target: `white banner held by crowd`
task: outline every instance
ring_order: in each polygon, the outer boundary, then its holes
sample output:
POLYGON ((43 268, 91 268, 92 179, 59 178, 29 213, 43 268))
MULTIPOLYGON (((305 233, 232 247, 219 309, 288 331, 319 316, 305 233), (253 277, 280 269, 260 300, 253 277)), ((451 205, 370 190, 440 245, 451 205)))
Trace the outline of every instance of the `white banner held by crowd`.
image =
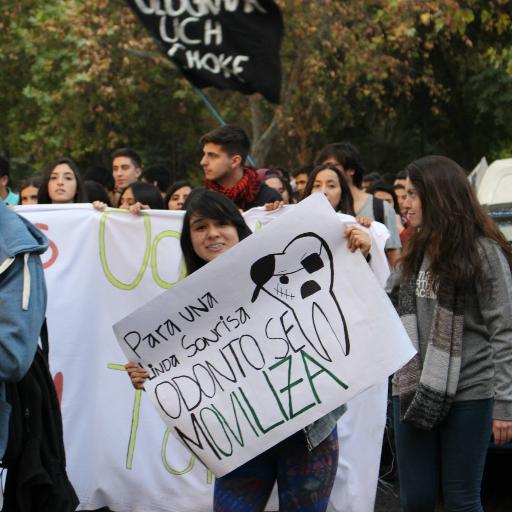
MULTIPOLYGON (((184 278, 179 240, 184 212, 164 211, 146 211, 139 217, 112 208, 101 214, 89 205, 67 205, 41 205, 17 207, 17 211, 39 226, 51 241, 50 248, 43 256, 48 293, 47 317, 50 336, 50 366, 61 399, 68 473, 80 499, 79 511, 104 507, 125 512, 144 512, 151 510, 166 512, 212 512, 213 476, 166 428, 145 392, 134 391, 124 370, 126 359, 114 337, 111 325, 184 278)), ((372 512, 373 506, 360 503, 361 498, 373 503, 376 485, 368 485, 368 456, 378 465, 384 412, 376 414, 375 400, 366 396, 373 388, 355 398, 360 404, 357 418, 365 417, 363 427, 359 424, 349 438, 343 437, 344 449, 340 453, 340 464, 331 501, 332 510, 350 510, 354 512, 372 512), (365 432, 377 432, 375 442, 369 444, 365 432), (344 460, 350 450, 356 455, 356 459, 344 460), (350 493, 335 493, 337 488, 345 490, 350 487, 350 493)), ((243 216, 251 228, 257 232, 295 208, 291 206, 271 213, 256 208, 243 216)), ((373 249, 384 245, 383 233, 373 232, 378 223, 372 223, 373 244, 371 265, 374 271, 378 256, 373 249)), ((266 510, 278 510, 277 498, 273 495, 266 510)), ((340 419, 342 423, 350 415, 352 399, 347 413, 340 419)), ((386 275, 381 271, 377 279, 384 283, 386 275)), ((344 216, 342 220, 350 223, 355 220, 344 216)), ((352 425, 343 426, 350 433, 352 425)), ((381 397, 384 410, 386 396, 381 397)))
POLYGON ((369 387, 382 381, 412 357, 413 349, 395 311, 360 253, 349 253, 338 218, 323 195, 315 194, 271 223, 115 325, 115 333, 128 360, 140 362, 151 376, 145 387, 160 415, 177 438, 218 476, 224 475, 327 413, 369 387))

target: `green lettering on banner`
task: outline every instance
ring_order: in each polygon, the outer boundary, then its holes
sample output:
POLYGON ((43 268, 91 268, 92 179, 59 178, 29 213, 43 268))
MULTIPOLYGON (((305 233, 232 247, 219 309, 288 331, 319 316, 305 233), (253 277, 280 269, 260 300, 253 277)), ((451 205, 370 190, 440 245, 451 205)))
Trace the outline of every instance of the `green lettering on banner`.
POLYGON ((203 425, 203 426, 211 440, 219 452, 220 452, 226 457, 230 457, 233 453, 233 444, 230 439, 226 430, 225 426, 222 421, 223 417, 217 413, 219 412, 209 407, 204 407, 199 411, 199 416, 203 425), (206 411, 210 411, 214 415, 223 431, 227 441, 229 444, 229 451, 225 451, 219 444, 216 439, 212 434, 209 428, 203 415, 206 411))
MULTIPOLYGON (((142 390, 136 390, 132 414, 132 418, 129 442, 128 447, 126 463, 126 468, 131 470, 133 466, 133 460, 136 442, 136 438, 139 421, 140 413, 140 406, 142 394, 142 390)), ((110 363, 107 368, 120 371, 127 371, 124 365, 110 363)))
POLYGON ((310 385, 316 400, 319 405, 322 402, 315 388, 314 383, 314 379, 323 373, 327 373, 332 379, 344 389, 348 389, 348 385, 347 385, 339 379, 330 371, 302 349, 301 354, 308 379, 310 385), (307 360, 308 360, 318 367, 321 369, 312 375, 310 369, 308 365, 307 360))
MULTIPOLYGON (((140 414, 140 408, 142 397, 142 390, 136 390, 132 414, 131 428, 125 468, 131 470, 133 467, 133 460, 135 451, 137 431, 138 430, 140 414)), ((164 468, 171 474, 175 476, 181 476, 192 471, 196 460, 196 456, 193 453, 188 464, 183 470, 178 470, 172 467, 167 460, 167 447, 170 431, 166 429, 163 437, 161 453, 161 457, 164 468)), ((106 366, 113 370, 126 372, 125 365, 110 363, 106 366)), ((213 480, 213 475, 211 471, 207 469, 207 476, 206 480, 208 484, 211 484, 213 480)))
MULTIPOLYGON (((314 402, 309 404, 305 406, 296 413, 293 408, 292 396, 291 392, 292 388, 304 382, 304 379, 302 378, 297 379, 292 382, 292 378, 291 374, 292 370, 292 357, 293 356, 289 355, 273 365, 269 367, 269 371, 273 370, 281 365, 286 362, 288 363, 287 380, 288 384, 279 390, 280 393, 284 393, 287 392, 288 400, 289 418, 292 419, 298 416, 316 405, 314 402)), ((275 389, 271 386, 271 387, 275 394, 275 389)), ((265 376, 268 380, 266 373, 265 376)))
POLYGON ((234 391, 230 393, 232 410, 234 417, 234 421, 236 425, 236 432, 226 419, 224 415, 212 404, 210 407, 212 411, 214 411, 218 418, 220 422, 224 424, 228 429, 231 434, 240 446, 243 447, 245 446, 243 435, 235 405, 235 400, 248 423, 256 437, 259 437, 259 435, 255 428, 250 421, 246 411, 242 406, 239 400, 234 391))
POLYGON ((173 237, 180 241, 181 233, 174 231, 168 230, 160 233, 155 239, 153 243, 152 249, 151 260, 151 265, 153 277, 156 283, 161 287, 165 289, 171 288, 178 282, 182 280, 186 277, 187 269, 183 257, 181 258, 180 267, 180 273, 177 282, 171 283, 164 281, 160 276, 158 272, 156 259, 157 257, 157 247, 159 243, 163 238, 168 237, 173 237))
MULTIPOLYGON (((151 227, 149 215, 143 215, 143 219, 146 237, 146 247, 142 264, 138 274, 132 283, 124 283, 117 279, 112 273, 109 268, 106 257, 105 244, 106 221, 108 216, 111 212, 104 212, 101 218, 100 223, 99 243, 101 264, 105 275, 110 283, 120 289, 127 291, 133 290, 140 282, 147 267, 150 257, 151 247, 151 227)), ((131 213, 120 210, 116 211, 131 215, 131 213)))
MULTIPOLYGON (((284 418, 288 421, 289 419, 281 402, 276 391, 269 378, 266 372, 264 370, 263 372, 264 378, 265 378, 268 385, 271 390, 273 395, 284 418)), ((269 370, 271 370, 281 363, 278 363, 269 368, 269 370)))
MULTIPOLYGON (((277 422, 267 427, 263 426, 255 410, 252 405, 249 401, 242 388, 240 386, 238 390, 249 409, 254 419, 259 430, 264 434, 265 434, 277 427, 285 422, 284 419, 277 422)), ((280 407, 280 411, 283 412, 282 407, 280 407)), ((279 403, 276 396, 276 401, 279 403)), ((283 416, 287 419, 285 415, 283 416)))
POLYGON ((168 463, 167 458, 167 445, 170 433, 170 432, 167 428, 163 438, 161 454, 162 462, 166 470, 171 474, 175 476, 181 476, 185 474, 190 472, 193 468, 196 460, 196 455, 192 454, 188 465, 181 471, 174 468, 168 463))

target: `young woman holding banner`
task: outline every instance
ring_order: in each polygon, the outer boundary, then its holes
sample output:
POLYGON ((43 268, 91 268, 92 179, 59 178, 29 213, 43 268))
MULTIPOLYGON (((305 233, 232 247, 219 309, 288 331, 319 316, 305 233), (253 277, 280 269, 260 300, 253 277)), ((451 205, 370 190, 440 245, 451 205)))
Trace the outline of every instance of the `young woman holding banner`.
MULTIPOLYGON (((338 471, 331 495, 331 511, 336 512, 370 512, 374 510, 378 481, 382 447, 382 440, 386 419, 386 413, 388 398, 388 384, 386 380, 379 385, 374 386, 346 403, 347 412, 339 419, 337 428, 339 441, 342 448, 338 463, 338 471)), ((372 220, 362 217, 356 217, 353 206, 353 198, 348 181, 339 166, 328 163, 317 165, 311 172, 303 194, 303 199, 316 192, 323 192, 333 208, 336 212, 352 216, 365 227, 370 227, 372 220)), ((373 225, 374 242, 372 268, 383 287, 390 272, 384 252, 384 246, 388 231, 382 226, 373 225), (381 242, 380 249, 377 240, 377 232, 381 242)))
POLYGON ((335 165, 327 163, 316 166, 312 171, 310 175, 303 194, 303 199, 315 192, 323 192, 335 211, 349 215, 355 216, 353 201, 353 197, 348 183, 344 175, 335 165))
MULTIPOLYGON (((164 203, 160 192, 156 187, 148 183, 137 181, 122 189, 118 201, 118 208, 128 210, 135 215, 140 214, 142 210, 155 209, 164 209, 164 203)), ((100 211, 104 211, 108 205, 105 202, 96 200, 92 202, 93 207, 100 211)))
POLYGON ((157 188, 151 184, 143 182, 137 181, 123 189, 120 195, 118 203, 121 209, 133 209, 135 206, 137 211, 133 211, 131 212, 136 213, 143 209, 164 209, 164 203, 161 194, 157 188))
MULTIPOLYGON (((214 494, 214 512, 263 512, 275 482, 277 481, 279 497, 279 509, 284 511, 321 512, 326 511, 338 464, 338 447, 336 422, 345 408, 340 407, 226 475, 216 480, 214 494)), ((188 272, 192 273, 228 250, 251 233, 235 204, 223 195, 209 190, 199 189, 191 193, 185 205, 186 211, 180 242, 188 272)), ((369 236, 352 227, 345 233, 349 247, 353 251, 360 249, 364 255, 368 254, 371 244, 369 236)), ((149 375, 135 363, 128 363, 126 367, 134 387, 140 389, 149 375)))
POLYGON ((71 158, 63 158, 58 160, 43 172, 43 176, 41 185, 38 191, 38 204, 56 204, 87 203, 87 198, 84 183, 77 165, 71 158))
POLYGON ((452 160, 439 156, 430 156, 414 161, 408 166, 406 187, 409 221, 416 231, 406 246, 399 269, 389 282, 393 298, 408 334, 418 350, 417 355, 395 375, 393 382, 394 421, 400 483, 401 508, 404 512, 436 510, 439 483, 442 489, 445 510, 452 511, 482 512, 480 489, 487 449, 492 433, 496 444, 512 440, 512 284, 510 268, 512 249, 480 205, 464 171, 452 160))

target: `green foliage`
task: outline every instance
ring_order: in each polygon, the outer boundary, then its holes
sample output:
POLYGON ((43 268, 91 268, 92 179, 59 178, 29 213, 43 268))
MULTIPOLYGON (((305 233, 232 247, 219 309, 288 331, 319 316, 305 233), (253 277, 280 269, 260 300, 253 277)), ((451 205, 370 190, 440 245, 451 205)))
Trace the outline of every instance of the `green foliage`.
MULTIPOLYGON (((404 0, 334 1, 278 0, 285 16, 286 34, 282 50, 283 74, 283 104, 276 108, 257 97, 248 98, 232 91, 206 90, 208 95, 227 121, 239 123, 252 133, 257 163, 293 166, 310 160, 322 145, 333 140, 350 139, 360 145, 369 170, 397 171, 412 159, 429 152, 447 154, 470 169, 484 154, 490 159, 508 154, 512 148, 512 49, 511 0, 483 1, 434 0, 427 2, 404 0)), ((140 149, 146 163, 162 163, 170 166, 176 178, 187 175, 200 180, 198 137, 217 124, 186 81, 162 54, 122 0, 44 0, 8 0, 0 13, 0 150, 19 164, 39 169, 62 155, 73 156, 83 166, 93 164, 109 165, 109 155, 114 148, 127 145, 140 149)))
POLYGON ((129 10, 123 3, 100 0, 91 3, 78 0, 53 0, 38 2, 24 0, 19 8, 4 11, 2 25, 7 29, 1 33, 9 48, 9 58, 1 62, 3 99, 0 109, 2 120, 0 148, 5 152, 40 168, 63 155, 69 155, 85 165, 89 163, 109 164, 109 155, 114 148, 124 145, 140 148, 147 161, 169 164, 177 174, 187 172, 190 158, 194 158, 196 129, 201 129, 203 113, 187 82, 170 66, 129 10))

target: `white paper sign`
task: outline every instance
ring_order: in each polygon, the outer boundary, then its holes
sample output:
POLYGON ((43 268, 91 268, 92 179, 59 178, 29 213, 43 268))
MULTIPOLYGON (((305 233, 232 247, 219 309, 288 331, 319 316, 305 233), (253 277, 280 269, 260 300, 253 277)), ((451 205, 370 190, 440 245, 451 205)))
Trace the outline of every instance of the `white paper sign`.
POLYGON ((115 325, 114 330, 127 359, 142 363, 151 376, 145 388, 161 416, 175 436, 218 476, 224 475, 332 410, 374 384, 379 383, 409 360, 414 352, 398 316, 361 254, 348 252, 339 220, 323 195, 315 194, 276 220, 115 325))

